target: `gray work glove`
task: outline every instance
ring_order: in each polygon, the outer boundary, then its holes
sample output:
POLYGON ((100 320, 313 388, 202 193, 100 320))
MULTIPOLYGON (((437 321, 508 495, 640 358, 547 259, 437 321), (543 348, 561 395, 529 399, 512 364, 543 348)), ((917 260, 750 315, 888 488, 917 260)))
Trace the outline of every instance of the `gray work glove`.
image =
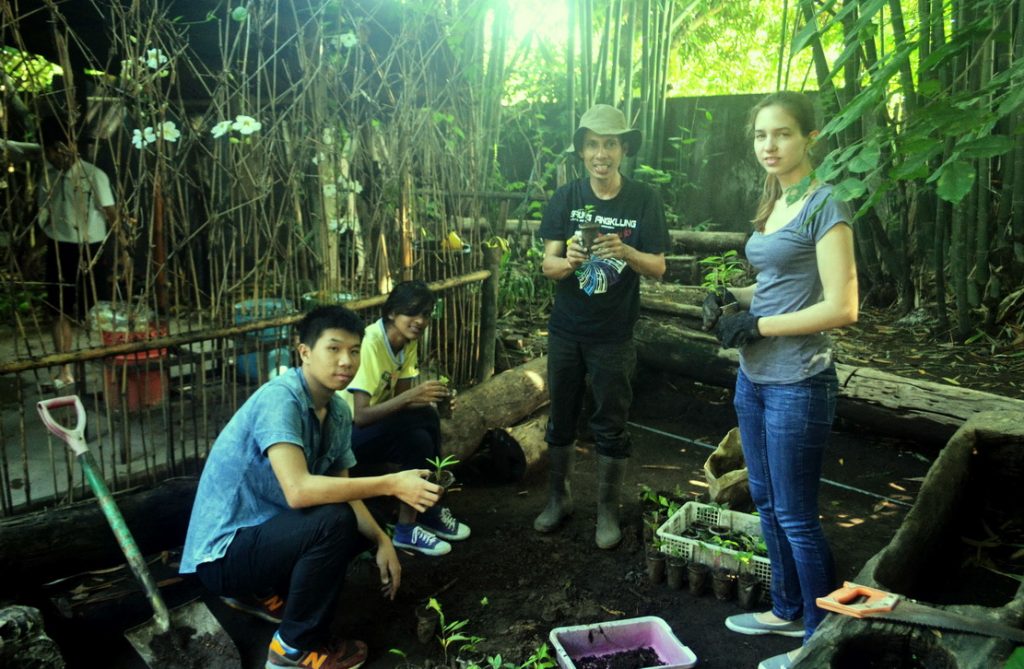
POLYGON ((737 298, 729 291, 724 289, 710 291, 702 303, 702 329, 705 331, 710 331, 714 328, 722 314, 726 311, 722 308, 737 303, 737 298))

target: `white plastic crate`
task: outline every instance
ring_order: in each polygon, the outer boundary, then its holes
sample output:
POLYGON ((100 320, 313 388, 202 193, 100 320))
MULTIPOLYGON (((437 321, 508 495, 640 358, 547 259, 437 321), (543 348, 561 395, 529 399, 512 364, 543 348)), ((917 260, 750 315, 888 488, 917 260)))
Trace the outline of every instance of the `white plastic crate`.
MULTIPOLYGON (((687 560, 740 572, 739 551, 682 536, 685 530, 696 523, 702 523, 711 526, 721 526, 756 537, 761 537, 760 519, 755 515, 722 509, 697 502, 687 502, 655 532, 665 545, 663 549, 667 554, 681 556, 687 560)), ((750 564, 741 568, 753 571, 767 592, 771 582, 770 561, 765 557, 753 556, 750 564)))

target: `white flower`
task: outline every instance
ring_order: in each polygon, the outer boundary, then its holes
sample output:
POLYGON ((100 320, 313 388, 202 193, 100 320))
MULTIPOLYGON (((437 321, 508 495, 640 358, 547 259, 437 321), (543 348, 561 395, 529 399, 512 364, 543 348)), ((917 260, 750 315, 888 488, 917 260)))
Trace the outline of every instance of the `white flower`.
POLYGON ((174 143, 180 138, 181 134, 173 121, 164 121, 161 126, 161 137, 166 141, 174 143))
POLYGON ((262 124, 251 116, 243 115, 237 115, 235 121, 231 124, 232 129, 239 131, 240 134, 245 135, 249 135, 261 130, 262 124))
POLYGON ((351 48, 355 47, 358 43, 358 39, 356 35, 352 32, 348 32, 339 36, 338 40, 340 45, 346 48, 351 48))
POLYGON ((211 133, 214 138, 220 138, 231 130, 233 123, 231 120, 224 120, 219 122, 211 129, 211 133))
POLYGON ((157 48, 147 49, 145 58, 139 60, 151 69, 155 70, 159 69, 168 62, 167 56, 163 54, 161 50, 157 48))
POLYGON ((333 184, 325 184, 323 187, 323 195, 328 198, 336 196, 337 192, 336 186, 333 184))
POLYGON ((146 127, 144 130, 134 129, 133 132, 132 142, 135 147, 140 150, 146 147, 147 145, 156 141, 156 133, 152 127, 146 127))

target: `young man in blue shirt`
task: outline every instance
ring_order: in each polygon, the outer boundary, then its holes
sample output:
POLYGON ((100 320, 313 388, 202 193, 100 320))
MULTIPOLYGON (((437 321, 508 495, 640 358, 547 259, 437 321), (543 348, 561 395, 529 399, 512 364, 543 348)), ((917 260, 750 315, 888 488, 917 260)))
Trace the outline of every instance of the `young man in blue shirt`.
POLYGON ((232 605, 280 624, 270 644, 266 667, 315 666, 324 669, 354 669, 364 662, 368 651, 362 641, 331 639, 330 626, 350 560, 374 545, 383 594, 393 599, 401 581, 401 568, 391 540, 366 509, 362 499, 390 494, 421 512, 436 504, 440 487, 424 480, 429 470, 408 470, 378 477, 348 478, 348 471, 355 463, 350 446, 352 422, 349 406, 335 393, 347 386, 357 372, 364 324, 356 314, 340 306, 313 309, 298 325, 300 366, 264 384, 242 405, 214 443, 200 479, 182 557, 181 573, 195 573, 205 586, 232 605))

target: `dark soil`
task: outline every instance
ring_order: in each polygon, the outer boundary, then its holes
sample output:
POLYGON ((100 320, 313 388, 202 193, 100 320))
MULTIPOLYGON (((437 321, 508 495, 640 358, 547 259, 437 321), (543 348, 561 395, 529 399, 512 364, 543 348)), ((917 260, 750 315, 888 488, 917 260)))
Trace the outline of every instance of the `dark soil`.
POLYGON ((617 652, 599 656, 587 656, 579 658, 573 658, 575 666, 579 669, 643 669, 647 667, 661 666, 665 664, 653 649, 649 647, 635 649, 617 652))
POLYGON ((232 662, 238 662, 237 650, 231 646, 232 640, 225 634, 207 634, 197 635, 196 630, 190 627, 172 627, 167 633, 154 635, 150 641, 147 648, 142 651, 152 655, 152 663, 164 669, 232 669, 232 662))
MULTIPOLYGON (((520 664, 548 642, 552 628, 654 615, 664 619, 705 668, 752 667, 765 658, 793 649, 800 641, 781 637, 736 635, 723 627, 725 617, 742 612, 737 601, 719 602, 708 592, 701 596, 646 582, 640 496, 641 485, 676 493, 681 499, 703 499, 706 488, 702 467, 710 449, 735 423, 729 392, 644 370, 638 380, 631 430, 635 451, 627 473, 622 502, 624 541, 615 549, 605 551, 595 547, 595 456, 591 446, 581 442, 574 485, 576 513, 559 532, 543 536, 532 529, 533 519, 545 503, 545 475, 542 467, 518 483, 492 483, 473 479, 469 461, 455 470, 461 479, 445 498, 452 511, 472 527, 473 535, 439 559, 404 553, 401 590, 393 603, 379 596, 378 575, 371 560, 360 560, 349 569, 335 625, 339 634, 362 639, 371 647, 367 668, 389 668, 406 661, 420 665, 443 662, 444 654, 437 640, 424 644, 417 641, 414 608, 433 596, 441 603, 447 622, 466 620, 462 633, 481 638, 477 650, 520 664), (404 652, 406 659, 388 652, 391 648, 404 652)), ((839 579, 851 579, 870 557, 887 544, 905 514, 935 453, 919 451, 914 443, 838 430, 829 448, 823 477, 850 488, 824 483, 821 492, 823 522, 835 554, 839 579)), ((70 668, 95 666, 94 648, 103 647, 106 665, 130 668, 144 666, 125 641, 117 624, 94 625, 82 620, 71 628, 89 636, 75 638, 73 630, 55 634, 70 668)), ((204 600, 238 645, 245 669, 262 667, 274 625, 232 610, 215 598, 204 595, 204 600)), ((197 583, 190 582, 192 593, 202 592, 197 583)))

